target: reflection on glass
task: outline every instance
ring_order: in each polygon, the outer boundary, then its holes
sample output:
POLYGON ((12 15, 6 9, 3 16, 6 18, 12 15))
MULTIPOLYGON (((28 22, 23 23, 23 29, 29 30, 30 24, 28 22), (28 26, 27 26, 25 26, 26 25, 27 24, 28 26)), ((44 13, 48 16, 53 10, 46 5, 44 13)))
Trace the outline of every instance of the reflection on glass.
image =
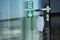
MULTIPOLYGON (((39 34, 36 27, 36 17, 33 18, 32 25, 31 24, 31 18, 29 18, 23 17, 25 18, 22 17, 25 12, 23 11, 25 11, 24 8, 24 3, 25 5, 24 0, 0 0, 1 7, 0 5, 1 9, 0 8, 2 15, 1 14, 2 17, 0 21, 0 40, 38 40, 39 39, 38 35, 39 37, 39 34), (21 4, 22 4, 22 5, 21 6, 21 4), (33 30, 32 31, 32 29, 33 29, 33 30)), ((33 1, 37 2, 35 0, 33 1)), ((36 4, 36 6, 37 6, 37 5, 36 4)))
POLYGON ((44 24, 44 20, 43 16, 37 16, 36 22, 36 26, 39 33, 39 38, 38 36, 39 40, 43 40, 43 34, 44 24))
POLYGON ((2 25, 0 27, 1 28, 0 33, 1 31, 0 36, 0 40, 9 40, 9 39, 13 40, 17 40, 18 39, 14 39, 20 37, 21 31, 20 27, 20 23, 19 20, 17 20, 9 21, 9 26, 8 24, 8 20, 5 21, 5 20, 1 22, 2 25), (16 23, 17 23, 17 24, 16 25, 16 23))

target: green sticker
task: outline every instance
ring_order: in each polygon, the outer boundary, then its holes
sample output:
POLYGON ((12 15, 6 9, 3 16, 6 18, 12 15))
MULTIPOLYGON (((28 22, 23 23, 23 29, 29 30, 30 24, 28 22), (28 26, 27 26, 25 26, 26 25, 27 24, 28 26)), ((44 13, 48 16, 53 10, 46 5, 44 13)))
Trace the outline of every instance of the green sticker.
POLYGON ((27 1, 26 4, 26 9, 33 9, 33 1, 27 1))
POLYGON ((29 10, 25 13, 27 13, 27 17, 30 18, 34 17, 33 16, 33 11, 29 10))

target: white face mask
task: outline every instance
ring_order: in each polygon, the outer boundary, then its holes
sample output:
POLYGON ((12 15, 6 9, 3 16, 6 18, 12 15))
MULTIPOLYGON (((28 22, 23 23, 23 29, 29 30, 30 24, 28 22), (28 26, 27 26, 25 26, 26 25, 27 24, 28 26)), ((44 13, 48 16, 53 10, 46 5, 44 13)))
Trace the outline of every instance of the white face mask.
POLYGON ((36 26, 38 30, 39 31, 43 31, 44 25, 44 18, 39 16, 38 16, 36 20, 36 26))

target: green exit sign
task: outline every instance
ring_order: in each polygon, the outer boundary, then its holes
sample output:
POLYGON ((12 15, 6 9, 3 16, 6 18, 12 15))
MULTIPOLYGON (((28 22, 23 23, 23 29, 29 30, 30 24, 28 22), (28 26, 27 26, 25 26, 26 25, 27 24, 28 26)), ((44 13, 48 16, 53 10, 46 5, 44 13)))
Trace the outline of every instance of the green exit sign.
POLYGON ((33 11, 31 10, 30 10, 26 11, 26 13, 28 18, 32 18, 33 16, 33 11))
POLYGON ((26 9, 33 9, 33 1, 26 1, 26 9))

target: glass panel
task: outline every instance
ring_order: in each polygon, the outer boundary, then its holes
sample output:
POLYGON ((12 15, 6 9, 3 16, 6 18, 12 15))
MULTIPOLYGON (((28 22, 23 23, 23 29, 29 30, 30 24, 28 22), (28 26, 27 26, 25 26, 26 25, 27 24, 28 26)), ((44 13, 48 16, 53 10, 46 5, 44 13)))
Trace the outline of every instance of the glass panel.
MULTIPOLYGON (((0 18, 0 40, 40 40, 41 39, 42 40, 43 38, 42 33, 43 35, 42 31, 44 26, 44 21, 43 16, 41 17, 39 16, 41 12, 36 12, 38 13, 34 12, 35 13, 33 18, 29 18, 25 17, 27 15, 23 15, 25 12, 25 6, 24 8, 25 4, 24 6, 25 3, 23 3, 27 0, 0 0, 0 9, 1 13, 0 18), (39 24, 39 22, 40 22, 40 23, 39 24), (41 25, 40 26, 40 24, 41 24, 41 25), (39 25, 39 26, 38 27, 38 25, 39 25), (42 28, 42 26, 43 26, 43 27, 42 28), (39 28, 40 28, 40 29, 39 30, 39 28), (39 33, 40 33, 40 34, 39 35, 39 33)), ((38 8, 36 9, 40 8, 41 4, 40 6, 40 3, 41 1, 37 0, 39 1, 36 0, 33 0, 34 4, 33 2, 34 6, 33 4, 34 7, 32 8, 34 9, 38 8), (37 5, 35 4, 39 4, 39 5, 37 5)))
POLYGON ((60 21, 59 23, 60 19, 60 13, 52 13, 51 20, 51 39, 54 40, 60 40, 60 31, 59 33, 60 29, 60 21))
MULTIPOLYGON (((18 37, 20 37, 21 29, 20 29, 20 25, 16 25, 16 24, 14 24, 14 23, 16 23, 16 22, 20 24, 19 22, 20 22, 19 20, 12 20, 15 21, 15 22, 13 22, 13 25, 10 24, 10 23, 8 24, 8 20, 5 21, 2 21, 2 26, 1 27, 2 30, 1 30, 2 32, 1 32, 1 40, 9 40, 10 39, 10 40, 17 40, 18 37), (12 26, 15 25, 15 26, 12 26), (7 26, 7 25, 9 25, 7 26)), ((9 22, 11 22, 10 20, 9 22)))
POLYGON ((60 12, 60 0, 50 0, 50 1, 51 13, 60 12))

